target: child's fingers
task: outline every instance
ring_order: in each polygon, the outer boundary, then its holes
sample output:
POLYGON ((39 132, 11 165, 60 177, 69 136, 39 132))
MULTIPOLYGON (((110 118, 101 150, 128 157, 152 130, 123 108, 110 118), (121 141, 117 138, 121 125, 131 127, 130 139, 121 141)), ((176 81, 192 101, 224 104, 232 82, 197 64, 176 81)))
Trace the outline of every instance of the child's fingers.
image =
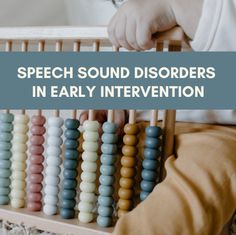
POLYGON ((137 27, 136 23, 134 19, 129 19, 128 21, 127 19, 126 26, 126 39, 128 43, 133 49, 139 51, 143 49, 141 48, 140 48, 137 42, 136 37, 136 27, 137 27))
POLYGON ((117 47, 119 47, 119 44, 117 40, 116 41, 115 32, 115 26, 117 19, 117 15, 119 14, 115 14, 112 18, 109 24, 108 28, 108 32, 109 38, 112 44, 113 45, 117 47))
POLYGON ((79 120, 80 120, 81 125, 83 125, 84 121, 88 119, 88 111, 85 111, 81 113, 80 116, 79 120))
POLYGON ((150 30, 150 26, 140 23, 137 25, 136 36, 137 42, 140 48, 142 48, 142 50, 147 50, 153 48, 154 44, 154 41, 152 39, 152 34, 150 30))
POLYGON ((120 21, 116 23, 115 30, 115 35, 117 42, 118 40, 119 46, 120 46, 125 48, 129 50, 132 50, 133 49, 129 44, 126 39, 126 20, 127 20, 126 16, 123 15, 120 20, 120 21))

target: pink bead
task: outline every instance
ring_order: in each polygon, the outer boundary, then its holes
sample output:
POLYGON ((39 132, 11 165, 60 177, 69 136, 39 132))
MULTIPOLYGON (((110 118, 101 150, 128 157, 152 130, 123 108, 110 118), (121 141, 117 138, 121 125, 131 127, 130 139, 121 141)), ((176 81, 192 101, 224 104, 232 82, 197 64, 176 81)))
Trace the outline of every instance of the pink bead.
POLYGON ((30 165, 30 169, 29 167, 30 173, 34 174, 41 173, 43 170, 43 165, 42 164, 38 165, 40 164, 34 164, 30 165))
POLYGON ((31 119, 32 124, 34 125, 43 126, 46 122, 46 120, 44 116, 36 116, 34 115, 31 119))
POLYGON ((34 184, 36 184, 41 183, 43 179, 43 175, 41 174, 30 174, 29 178, 30 176, 30 182, 34 184))
POLYGON ((32 193, 37 193, 41 191, 43 187, 42 184, 38 183, 36 184, 31 184, 29 187, 29 191, 32 193))
POLYGON ((45 140, 43 136, 40 136, 34 135, 30 137, 30 141, 32 145, 42 145, 43 144, 45 140))
POLYGON ((30 193, 32 192, 28 193, 28 200, 31 202, 40 202, 42 198, 42 194, 40 192, 38 193, 30 193))
POLYGON ((31 146, 30 146, 29 150, 31 154, 41 155, 44 151, 44 147, 43 146, 39 146, 33 145, 31 146))
POLYGON ((45 158, 41 155, 36 155, 34 154, 30 156, 30 162, 33 164, 39 164, 43 163, 44 159, 45 158))
POLYGON ((29 209, 27 210, 34 211, 40 211, 42 208, 42 203, 40 202, 28 202, 27 208, 29 209))
POLYGON ((43 135, 46 131, 45 127, 41 126, 32 126, 30 130, 31 130, 32 135, 43 135))

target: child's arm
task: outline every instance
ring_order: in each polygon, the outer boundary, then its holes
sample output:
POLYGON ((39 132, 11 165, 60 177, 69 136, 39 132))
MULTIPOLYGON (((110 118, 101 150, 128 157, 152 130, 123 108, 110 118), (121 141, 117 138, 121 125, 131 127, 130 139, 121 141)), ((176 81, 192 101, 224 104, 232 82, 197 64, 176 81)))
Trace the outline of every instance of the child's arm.
POLYGON ((112 19, 109 25, 108 30, 111 41, 117 47, 121 46, 131 50, 141 50, 150 49, 153 45, 154 41, 153 40, 152 35, 158 32, 162 32, 170 29, 178 24, 182 27, 186 34, 191 38, 194 36, 201 14, 203 0, 133 0, 129 0, 123 4, 112 19))

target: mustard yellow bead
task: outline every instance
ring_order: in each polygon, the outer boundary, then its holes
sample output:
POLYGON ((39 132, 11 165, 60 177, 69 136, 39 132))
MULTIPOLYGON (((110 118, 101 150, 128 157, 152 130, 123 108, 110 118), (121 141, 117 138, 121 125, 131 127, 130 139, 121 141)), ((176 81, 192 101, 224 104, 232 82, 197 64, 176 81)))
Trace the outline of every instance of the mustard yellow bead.
POLYGON ((127 200, 132 198, 133 196, 133 190, 130 189, 120 188, 118 192, 119 197, 122 199, 126 199, 127 200))
POLYGON ((124 128, 124 132, 127 134, 131 135, 135 135, 138 134, 139 130, 138 126, 135 124, 126 124, 124 128))
POLYGON ((133 204, 132 200, 121 199, 121 197, 118 202, 118 205, 119 209, 124 210, 131 210, 133 205, 133 204))
POLYGON ((125 167, 134 167, 136 162, 136 161, 135 157, 131 157, 123 156, 121 159, 121 165, 125 167))
POLYGON ((122 149, 122 151, 123 155, 128 156, 135 156, 137 153, 137 148, 134 146, 132 146, 124 145, 122 149))
POLYGON ((119 183, 121 188, 129 189, 132 188, 134 184, 134 180, 133 179, 121 177, 119 183))
POLYGON ((120 171, 122 177, 126 178, 130 178, 134 176, 135 174, 135 169, 133 168, 122 167, 120 171))
POLYGON ((129 134, 125 135, 123 138, 123 141, 125 145, 133 146, 137 145, 138 141, 138 138, 134 135, 127 135, 129 134))

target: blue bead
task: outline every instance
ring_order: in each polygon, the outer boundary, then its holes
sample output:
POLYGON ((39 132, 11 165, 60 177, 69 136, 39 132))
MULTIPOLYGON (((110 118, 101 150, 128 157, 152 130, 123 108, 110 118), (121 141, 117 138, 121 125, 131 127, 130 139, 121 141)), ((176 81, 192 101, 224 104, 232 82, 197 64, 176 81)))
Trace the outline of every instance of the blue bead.
POLYGON ((0 114, 0 122, 9 123, 13 122, 14 118, 14 115, 9 113, 4 113, 6 114, 0 114))
POLYGON ((117 152, 117 145, 113 144, 104 144, 106 143, 102 144, 101 148, 102 152, 102 153, 107 154, 116 154, 117 152))
POLYGON ((0 123, 0 132, 11 132, 13 129, 13 124, 7 123, 0 123))
POLYGON ((143 201, 147 198, 150 193, 148 192, 144 192, 143 190, 140 194, 140 200, 143 201))
POLYGON ((65 127, 68 129, 75 129, 79 128, 80 124, 79 120, 75 119, 66 119, 65 123, 65 127))
POLYGON ((107 165, 111 165, 115 163, 117 159, 117 155, 113 155, 103 154, 101 156, 101 163, 107 165))
POLYGON ((66 148, 64 155, 65 158, 68 159, 77 160, 79 156, 79 152, 77 150, 67 149, 66 148))
POLYGON ((68 149, 77 149, 79 145, 78 141, 74 140, 66 139, 64 143, 65 147, 68 149))
POLYGON ((6 178, 0 178, 0 187, 9 187, 11 182, 10 179, 6 178))
POLYGON ((115 180, 114 177, 115 176, 111 176, 101 175, 99 178, 99 180, 100 184, 108 186, 113 184, 115 180))
POLYGON ((161 146, 161 139, 149 137, 147 137, 145 141, 145 146, 149 148, 156 149, 161 146))
POLYGON ((115 167, 111 165, 112 166, 101 165, 100 170, 101 174, 104 175, 113 175, 115 172, 115 167))
POLYGON ((156 160, 152 160, 144 159, 142 163, 143 168, 149 170, 155 170, 153 171, 157 170, 157 168, 159 164, 160 163, 156 160))
POLYGON ((111 196, 114 192, 114 188, 112 186, 108 186, 100 185, 99 188, 99 192, 101 196, 106 196, 107 197, 111 196))
POLYGON ((0 159, 10 159, 12 155, 13 154, 9 151, 0 150, 0 159))
POLYGON ((74 209, 74 208, 76 204, 76 200, 74 199, 69 200, 63 199, 61 202, 61 207, 65 209, 74 209))
POLYGON ((101 195, 98 197, 98 201, 99 205, 104 206, 112 206, 113 202, 113 197, 105 196, 101 196, 101 195))
POLYGON ((110 207, 99 206, 98 209, 98 214, 101 216, 105 217, 112 216, 113 210, 113 209, 114 208, 110 207))
POLYGON ((7 196, 0 196, 0 205, 5 205, 9 204, 10 200, 11 199, 7 196))
POLYGON ((102 136, 102 142, 108 144, 114 144, 118 142, 118 136, 115 134, 104 133, 102 136))
POLYGON ((11 164, 11 161, 9 160, 1 160, 0 158, 0 169, 10 168, 11 164))
POLYGON ((66 189, 75 189, 77 186, 77 181, 74 179, 64 179, 63 184, 63 188, 66 189))
POLYGON ((65 199, 70 200, 75 198, 76 196, 76 190, 72 189, 64 189, 62 192, 62 199, 65 199))
POLYGON ((0 149, 3 150, 10 150, 12 146, 13 145, 9 142, 0 142, 0 149))
POLYGON ((9 169, 0 169, 0 177, 3 178, 7 178, 11 176, 11 170, 9 169))
POLYGON ((64 178, 69 179, 75 179, 77 176, 78 175, 77 170, 73 170, 65 169, 64 170, 63 174, 64 178))
POLYGON ((73 139, 77 140, 79 138, 80 134, 79 130, 73 130, 67 129, 66 131, 65 129, 65 134, 64 134, 67 139, 73 139))
POLYGON ((73 209, 66 209, 62 208, 60 212, 61 218, 64 219, 71 219, 75 217, 75 210, 73 209))
POLYGON ((144 157, 147 159, 154 160, 158 159, 158 156, 159 158, 161 153, 158 149, 146 148, 144 150, 144 157))
POLYGON ((11 190, 10 191, 10 187, 0 187, 0 196, 8 195, 9 194, 11 190))
POLYGON ((64 162, 64 168, 69 169, 76 169, 78 164, 78 161, 77 160, 65 159, 64 162))
POLYGON ((106 122, 104 123, 102 128, 105 133, 116 133, 117 129, 117 124, 109 122, 106 122))
POLYGON ((102 227, 108 227, 112 225, 112 218, 110 217, 106 217, 98 216, 97 219, 97 224, 102 227))
POLYGON ((150 192, 152 191, 156 184, 155 182, 148 181, 142 180, 141 183, 141 188, 143 191, 150 192))
POLYGON ((12 140, 13 136, 11 133, 5 132, 1 132, 0 135, 0 141, 6 141, 7 142, 12 140))
POLYGON ((153 138, 160 137, 162 134, 162 129, 158 126, 150 126, 146 128, 145 131, 146 135, 149 137, 155 137, 153 138))
POLYGON ((157 173, 155 171, 147 170, 143 169, 141 175, 142 175, 142 179, 146 180, 147 181, 156 181, 157 177, 157 173))

